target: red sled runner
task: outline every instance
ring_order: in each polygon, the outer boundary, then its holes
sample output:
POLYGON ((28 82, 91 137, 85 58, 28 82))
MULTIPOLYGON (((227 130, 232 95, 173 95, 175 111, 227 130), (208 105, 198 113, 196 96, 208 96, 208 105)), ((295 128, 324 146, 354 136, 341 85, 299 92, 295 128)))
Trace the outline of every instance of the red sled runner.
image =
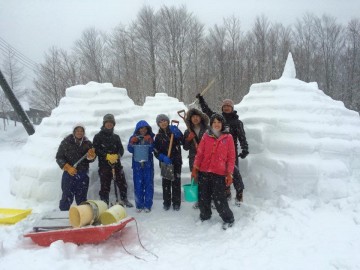
POLYGON ((121 230, 130 222, 136 220, 132 217, 127 217, 115 224, 106 225, 90 226, 78 228, 70 228, 54 230, 36 232, 32 232, 24 235, 24 237, 29 237, 37 244, 41 246, 48 246, 52 243, 59 240, 66 242, 74 243, 79 245, 82 244, 95 244, 107 240, 112 234, 121 230))

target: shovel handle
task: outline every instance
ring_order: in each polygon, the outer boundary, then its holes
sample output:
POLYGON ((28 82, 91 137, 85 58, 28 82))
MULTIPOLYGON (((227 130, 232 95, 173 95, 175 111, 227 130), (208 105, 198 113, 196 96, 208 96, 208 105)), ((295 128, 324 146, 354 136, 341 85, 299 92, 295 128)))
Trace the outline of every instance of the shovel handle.
POLYGON ((185 118, 186 114, 185 110, 181 110, 176 113, 185 121, 185 118))
POLYGON ((215 79, 211 79, 213 80, 211 81, 210 82, 203 90, 200 94, 202 96, 209 90, 214 83, 215 81, 215 79))
POLYGON ((168 151, 167 156, 170 158, 172 148, 173 142, 174 134, 171 134, 170 138, 170 142, 168 151))
POLYGON ((171 120, 171 124, 172 126, 174 122, 175 123, 177 127, 179 125, 179 121, 177 120, 171 120))

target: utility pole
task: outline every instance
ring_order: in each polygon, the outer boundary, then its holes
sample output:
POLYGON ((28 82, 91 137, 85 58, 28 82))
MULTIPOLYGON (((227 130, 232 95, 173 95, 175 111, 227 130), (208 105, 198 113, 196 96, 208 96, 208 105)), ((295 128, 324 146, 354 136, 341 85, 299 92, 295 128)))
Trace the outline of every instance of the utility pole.
POLYGON ((28 116, 24 110, 16 97, 13 92, 11 88, 7 82, 3 74, 0 69, 0 85, 2 88, 6 96, 10 102, 15 111, 18 115, 20 118, 22 123, 28 134, 29 135, 35 134, 35 130, 28 116))

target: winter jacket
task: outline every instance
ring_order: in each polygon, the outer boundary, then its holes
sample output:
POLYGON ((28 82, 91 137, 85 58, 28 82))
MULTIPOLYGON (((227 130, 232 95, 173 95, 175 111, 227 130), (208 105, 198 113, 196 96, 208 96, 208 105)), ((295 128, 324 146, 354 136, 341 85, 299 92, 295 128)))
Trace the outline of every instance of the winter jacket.
MULTIPOLYGON (((157 159, 159 159, 160 154, 163 154, 167 156, 168 150, 170 144, 170 140, 171 132, 169 126, 168 126, 165 131, 160 128, 159 129, 158 133, 155 138, 154 145, 154 154, 157 159)), ((182 165, 181 145, 183 144, 183 134, 180 138, 176 139, 174 135, 172 149, 171 148, 170 160, 171 158, 173 164, 178 164, 182 165)))
MULTIPOLYGON (((236 157, 238 157, 237 140, 239 140, 241 148, 243 153, 249 153, 248 150, 248 145, 244 128, 244 126, 241 120, 239 120, 239 116, 237 115, 237 111, 233 110, 231 113, 227 113, 221 112, 224 117, 226 121, 226 125, 228 128, 231 135, 232 135, 236 153, 236 157)), ((209 116, 207 117, 211 117, 211 116, 214 112, 210 109, 202 96, 200 96, 199 99, 200 104, 203 112, 209 116)))
POLYGON ((106 155, 109 154, 118 154, 119 158, 117 163, 115 163, 115 167, 121 167, 120 157, 122 157, 124 153, 124 149, 120 138, 118 134, 114 134, 113 129, 107 129, 103 126, 100 131, 100 132, 95 135, 93 141, 94 148, 99 160, 99 167, 107 166, 111 167, 106 159, 106 155))
POLYGON ((210 129, 204 135, 198 147, 197 152, 194 163, 194 167, 198 167, 200 172, 214 173, 215 174, 225 176, 229 173, 233 173, 234 168, 235 164, 235 147, 233 141, 232 135, 228 133, 223 133, 217 138, 210 129))
MULTIPOLYGON (((192 122, 191 123, 191 118, 194 114, 198 114, 199 116, 199 111, 196 113, 194 113, 196 109, 191 109, 187 112, 185 120, 187 125, 190 129, 190 130, 195 133, 195 140, 197 145, 199 144, 201 139, 203 135, 206 131, 208 127, 209 122, 209 118, 204 113, 200 112, 200 118, 201 118, 199 135, 196 135, 196 134, 193 129, 194 128, 192 122)), ((189 155, 188 158, 190 159, 195 157, 197 150, 196 151, 196 146, 193 141, 194 140, 188 141, 185 139, 189 136, 190 132, 188 129, 184 133, 184 142, 183 146, 184 150, 189 151, 189 155)))
MULTIPOLYGON (((129 139, 128 145, 127 148, 129 152, 133 154, 134 152, 134 146, 131 142, 130 144, 132 138, 136 136, 139 136, 139 129, 143 127, 147 127, 148 130, 147 135, 148 135, 152 138, 152 142, 154 139, 155 135, 152 131, 152 130, 151 126, 144 120, 140 120, 136 125, 135 130, 133 134, 129 139)), ((142 139, 140 139, 140 140, 137 144, 141 144, 150 145, 149 149, 148 160, 149 161, 145 162, 141 165, 140 162, 135 162, 134 157, 133 155, 132 162, 132 167, 137 166, 147 167, 148 166, 152 166, 153 162, 153 158, 154 142, 150 143, 146 142, 142 139)))
MULTIPOLYGON (((89 149, 93 147, 91 142, 85 135, 82 140, 83 141, 77 142, 73 134, 70 134, 62 140, 57 152, 56 157, 56 161, 61 169, 63 168, 66 163, 70 164, 72 166, 87 153, 89 149)), ((89 168, 89 163, 94 161, 96 159, 90 160, 85 158, 78 164, 76 169, 79 171, 87 171, 89 168)))

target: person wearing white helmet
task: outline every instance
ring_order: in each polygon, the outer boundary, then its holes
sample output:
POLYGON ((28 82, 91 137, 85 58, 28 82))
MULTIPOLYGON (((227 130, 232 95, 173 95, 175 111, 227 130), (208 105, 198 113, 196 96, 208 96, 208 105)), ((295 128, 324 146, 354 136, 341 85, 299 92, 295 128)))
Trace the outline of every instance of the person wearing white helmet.
POLYGON ((96 157, 94 149, 90 140, 85 135, 85 129, 84 124, 78 123, 74 125, 72 134, 65 137, 62 141, 58 149, 56 156, 56 161, 60 168, 64 170, 62 177, 62 181, 61 185, 62 191, 62 196, 59 205, 60 211, 68 211, 75 197, 75 200, 77 205, 87 200, 87 195, 89 184, 89 178, 88 174, 89 170, 89 163, 93 162, 96 157), (87 157, 81 160, 81 158, 86 155, 87 157), (79 164, 75 164, 80 160, 79 164))

